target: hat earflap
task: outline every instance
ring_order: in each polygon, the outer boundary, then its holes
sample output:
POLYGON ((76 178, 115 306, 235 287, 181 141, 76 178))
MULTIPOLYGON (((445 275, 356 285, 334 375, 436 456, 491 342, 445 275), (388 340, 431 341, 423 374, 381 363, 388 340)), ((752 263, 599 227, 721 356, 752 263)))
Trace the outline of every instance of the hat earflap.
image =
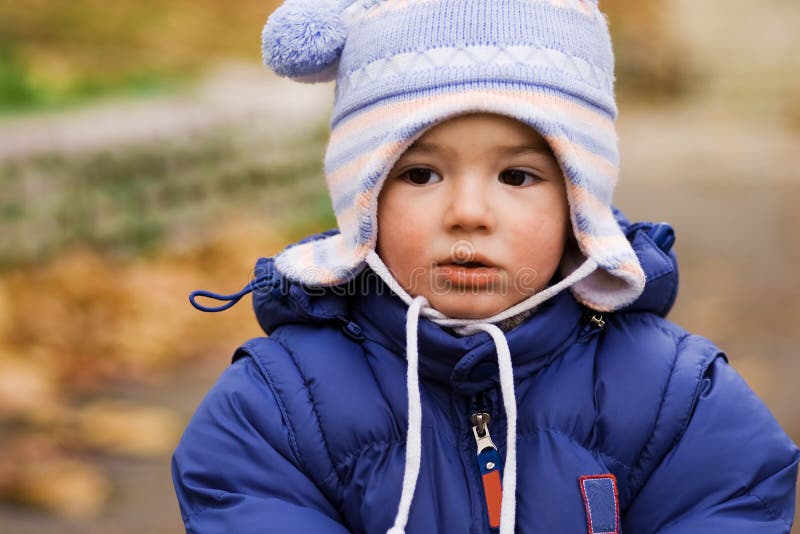
POLYGON ((347 26, 343 17, 343 2, 339 0, 287 0, 273 12, 266 22, 262 34, 262 52, 264 63, 278 75, 288 77, 301 82, 311 83, 331 81, 336 78, 338 64, 347 37, 347 26))

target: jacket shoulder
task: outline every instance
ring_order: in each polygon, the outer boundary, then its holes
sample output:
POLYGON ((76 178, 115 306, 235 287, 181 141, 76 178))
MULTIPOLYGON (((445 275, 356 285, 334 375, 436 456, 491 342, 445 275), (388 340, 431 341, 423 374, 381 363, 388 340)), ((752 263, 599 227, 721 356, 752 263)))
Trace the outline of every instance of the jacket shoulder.
POLYGON ((623 364, 635 370, 627 379, 615 382, 620 387, 607 396, 618 411, 639 412, 639 427, 614 427, 619 442, 632 437, 631 458, 624 504, 626 527, 635 532, 712 532, 724 525, 728 532, 789 532, 792 516, 798 450, 763 403, 729 364, 724 353, 709 340, 692 334, 661 318, 641 315, 612 319, 607 336, 612 340, 638 339, 642 342, 620 344, 598 358, 598 375, 608 377, 608 369, 617 370, 623 364), (618 350, 625 346, 638 347, 635 351, 618 350))
MULTIPOLYGON (((186 532, 255 532, 263 529, 265 522, 281 530, 295 530, 301 532, 345 532, 338 506, 342 498, 325 470, 324 461, 301 458, 301 454, 312 455, 314 451, 295 439, 297 428, 286 416, 287 408, 281 396, 265 384, 256 359, 241 356, 223 372, 196 410, 172 456, 172 477, 186 532)), ((269 352, 277 350, 266 343, 264 349, 269 352)))
POLYGON ((625 464, 627 482, 623 501, 633 496, 660 459, 679 439, 688 422, 702 386, 705 373, 714 360, 726 356, 712 343, 703 337, 691 334, 673 323, 652 313, 632 312, 611 315, 598 344, 596 358, 595 390, 598 404, 598 417, 597 424, 600 434, 605 437, 602 449, 612 457, 621 459, 625 464))
POLYGON ((278 327, 270 337, 257 338, 244 343, 236 352, 234 360, 248 355, 256 362, 265 380, 278 398, 288 425, 294 431, 299 454, 305 462, 313 462, 314 468, 331 474, 332 479, 339 483, 338 468, 342 461, 376 442, 402 441, 399 429, 403 428, 405 415, 405 389, 401 387, 387 389, 386 381, 379 382, 378 375, 384 373, 405 373, 405 361, 395 355, 369 350, 362 341, 348 336, 336 325, 292 324, 278 327))

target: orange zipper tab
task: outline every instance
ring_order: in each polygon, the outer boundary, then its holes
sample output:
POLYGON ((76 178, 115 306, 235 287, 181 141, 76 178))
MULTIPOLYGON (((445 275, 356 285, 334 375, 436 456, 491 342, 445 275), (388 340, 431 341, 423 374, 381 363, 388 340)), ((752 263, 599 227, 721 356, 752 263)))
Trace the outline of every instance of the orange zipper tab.
POLYGON ((502 498, 502 484, 501 480, 502 460, 498 451, 490 436, 488 426, 491 417, 486 413, 477 413, 472 415, 473 433, 476 440, 478 462, 482 479, 484 494, 489 525, 492 529, 498 529, 500 525, 500 517, 502 498))
POLYGON ((478 455, 481 471, 485 498, 490 527, 495 529, 500 527, 500 515, 502 499, 502 487, 500 473, 500 456, 496 449, 490 449, 478 455))

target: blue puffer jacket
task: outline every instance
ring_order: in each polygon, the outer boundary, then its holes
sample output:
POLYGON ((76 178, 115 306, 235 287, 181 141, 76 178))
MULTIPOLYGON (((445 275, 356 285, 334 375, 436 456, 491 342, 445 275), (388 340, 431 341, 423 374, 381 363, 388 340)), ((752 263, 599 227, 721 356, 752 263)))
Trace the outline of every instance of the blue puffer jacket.
MULTIPOLYGON (((669 251, 672 235, 669 226, 622 222, 649 278, 644 295, 630 307, 601 318, 579 305, 567 290, 544 304, 526 322, 506 333, 514 364, 517 405, 517 531, 524 533, 730 534, 789 533, 793 514, 798 450, 715 345, 665 320, 677 292, 677 267, 669 251)), ((397 510, 403 477, 407 422, 405 342, 405 305, 373 277, 361 276, 359 291, 324 290, 312 294, 279 278, 269 258, 258 262, 259 283, 253 296, 257 318, 268 336, 248 341, 235 352, 232 363, 198 408, 173 456, 173 478, 187 533, 384 533, 392 524, 397 510)), ((418 329, 422 404, 422 459, 407 530, 413 533, 486 533, 496 508, 496 482, 479 459, 471 414, 490 413, 488 430, 502 458, 505 453, 505 415, 499 394, 495 346, 486 332, 460 338, 422 318, 418 329)))

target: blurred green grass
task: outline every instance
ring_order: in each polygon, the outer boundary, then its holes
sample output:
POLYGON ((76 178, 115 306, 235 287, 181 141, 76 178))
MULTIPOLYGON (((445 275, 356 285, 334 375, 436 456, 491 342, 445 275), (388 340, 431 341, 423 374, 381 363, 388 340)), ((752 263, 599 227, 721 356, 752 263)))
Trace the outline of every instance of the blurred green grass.
POLYGON ((0 113, 20 112, 59 109, 82 104, 102 96, 115 95, 138 97, 161 93, 178 88, 193 80, 195 75, 193 70, 172 71, 168 69, 142 67, 112 74, 101 71, 74 74, 67 80, 46 80, 24 58, 18 45, 0 41, 0 113))
POLYGON ((66 2, 47 0, 22 0, 0 3, 0 113, 45 110, 79 104, 106 95, 141 95, 173 89, 193 80, 208 66, 223 59, 238 58, 258 60, 260 30, 266 17, 276 4, 276 0, 238 0, 234 7, 221 0, 173 0, 166 2, 151 0, 74 0, 66 2))

